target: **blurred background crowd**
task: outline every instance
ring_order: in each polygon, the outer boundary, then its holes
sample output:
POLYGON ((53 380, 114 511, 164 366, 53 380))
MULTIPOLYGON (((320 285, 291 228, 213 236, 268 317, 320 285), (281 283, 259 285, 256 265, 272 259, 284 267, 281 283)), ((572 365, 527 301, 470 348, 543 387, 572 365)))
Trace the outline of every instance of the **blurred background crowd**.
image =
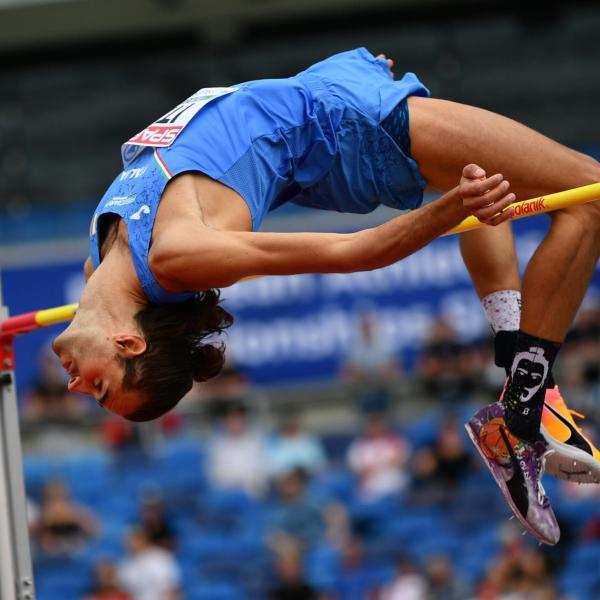
MULTIPOLYGON (((453 240, 446 237, 395 267, 359 276, 271 278, 226 290, 225 301, 238 318, 227 339, 230 358, 221 377, 194 388, 175 411, 155 423, 137 425, 109 416, 87 398, 65 392, 65 374, 48 347, 54 331, 37 332, 17 340, 17 369, 30 534, 38 599, 57 600, 593 600, 600 597, 600 488, 543 479, 561 525, 562 540, 555 548, 537 547, 512 520, 493 481, 469 445, 462 425, 479 406, 497 399, 503 373, 493 365, 491 338, 453 240)), ((332 53, 363 45, 394 57, 397 73, 414 70, 437 96, 482 106, 511 116, 567 144, 600 157, 600 51, 597 43, 600 9, 596 1, 518 3, 506 1, 380 0, 358 3, 343 0, 245 0, 216 3, 203 0, 0 0, 0 265, 5 301, 13 314, 75 301, 81 287, 87 228, 97 200, 119 169, 119 144, 199 88, 256 78, 287 76, 332 53)), ((597 275, 557 363, 556 378, 570 406, 588 417, 578 423, 600 443, 600 279, 597 275)), ((346 231, 379 223, 392 215, 385 210, 357 218, 286 207, 267 220, 264 229, 346 231)), ((520 259, 524 262, 548 225, 544 218, 524 220, 516 229, 520 259)))
MULTIPOLYGON (((90 400, 64 392, 64 378, 51 356, 45 354, 43 376, 22 398, 22 426, 26 448, 26 478, 37 587, 40 598, 174 600, 311 599, 334 600, 541 600, 592 599, 600 596, 600 488, 581 486, 544 478, 561 525, 563 539, 555 548, 540 548, 513 522, 493 481, 468 444, 462 424, 479 405, 494 400, 502 378, 492 363, 490 338, 462 344, 446 321, 436 321, 411 373, 406 371, 396 356, 373 348, 377 333, 368 315, 363 316, 364 344, 354 346, 341 366, 334 393, 325 385, 270 391, 254 386, 242 369, 232 364, 209 385, 193 389, 177 410, 154 424, 136 425, 105 414, 90 400)), ((582 311, 566 345, 558 377, 568 401, 589 416, 582 424, 589 436, 597 439, 600 344, 600 306, 582 311)))

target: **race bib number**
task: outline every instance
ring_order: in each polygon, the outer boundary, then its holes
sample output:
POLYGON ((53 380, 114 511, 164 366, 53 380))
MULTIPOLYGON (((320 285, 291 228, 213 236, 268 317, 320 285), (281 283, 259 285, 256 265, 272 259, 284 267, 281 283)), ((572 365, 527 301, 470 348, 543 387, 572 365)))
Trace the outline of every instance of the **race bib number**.
POLYGON ((122 157, 125 168, 142 152, 145 147, 169 147, 192 119, 203 107, 216 98, 232 93, 238 89, 233 87, 217 87, 213 88, 203 88, 194 94, 123 144, 122 149, 122 157))

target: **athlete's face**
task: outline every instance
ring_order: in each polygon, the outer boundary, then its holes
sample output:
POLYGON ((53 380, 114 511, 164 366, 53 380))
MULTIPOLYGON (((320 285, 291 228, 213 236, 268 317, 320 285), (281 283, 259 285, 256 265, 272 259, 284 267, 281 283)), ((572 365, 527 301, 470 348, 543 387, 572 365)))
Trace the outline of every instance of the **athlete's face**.
POLYGON ((143 398, 134 391, 124 392, 122 386, 124 367, 120 358, 123 349, 121 340, 117 337, 109 337, 103 332, 94 328, 73 328, 69 327, 53 341, 53 348, 69 376, 68 391, 91 395, 100 406, 114 413, 124 417, 134 412, 143 402, 143 398))

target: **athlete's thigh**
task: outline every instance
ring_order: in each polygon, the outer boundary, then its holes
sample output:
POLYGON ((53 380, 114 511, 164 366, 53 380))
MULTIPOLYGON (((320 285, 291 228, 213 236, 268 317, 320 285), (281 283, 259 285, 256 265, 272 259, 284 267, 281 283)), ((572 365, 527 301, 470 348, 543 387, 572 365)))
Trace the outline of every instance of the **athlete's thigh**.
POLYGON ((411 154, 419 165, 420 170, 430 186, 445 191, 457 185, 462 168, 469 163, 477 163, 489 173, 501 172, 511 183, 511 187, 519 200, 600 181, 600 164, 591 158, 564 146, 537 132, 513 120, 480 108, 438 99, 415 97, 409 97, 409 111, 411 154))

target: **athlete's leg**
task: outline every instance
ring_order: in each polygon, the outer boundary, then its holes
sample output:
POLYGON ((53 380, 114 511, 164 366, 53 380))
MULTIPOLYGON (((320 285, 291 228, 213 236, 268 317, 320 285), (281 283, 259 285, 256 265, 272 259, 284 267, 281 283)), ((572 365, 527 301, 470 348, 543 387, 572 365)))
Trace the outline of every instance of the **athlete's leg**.
POLYGON ((496 227, 488 227, 471 231, 460 235, 460 248, 466 266, 472 278, 476 292, 481 299, 500 290, 521 290, 521 284, 512 233, 511 223, 505 223, 496 227))
MULTIPOLYGON (((553 216, 551 230, 529 264, 524 279, 521 330, 501 412, 512 431, 533 443, 510 441, 513 471, 524 465, 529 472, 525 487, 508 488, 506 473, 494 471, 498 467, 488 460, 488 465, 516 515, 540 540, 552 543, 557 540, 558 528, 539 483, 542 450, 533 442, 539 434, 545 389, 543 385, 550 373, 555 356, 585 292, 600 251, 600 208, 595 204, 567 209, 553 216)), ((600 181, 600 165, 590 158, 564 147, 516 122, 484 110, 440 100, 411 98, 409 102, 411 151, 428 183, 442 190, 452 185, 452 173, 457 173, 462 162, 475 162, 491 172, 502 172, 519 200, 600 181)), ((495 289, 517 287, 513 245, 509 234, 482 230, 462 242, 466 263, 473 275, 478 292, 483 295, 495 289)), ((492 410, 475 416, 469 423, 468 432, 486 460, 481 434, 497 415, 492 410)))
MULTIPOLYGON (((600 164, 592 158, 565 147, 512 120, 481 109, 442 100, 412 97, 409 101, 411 152, 428 183, 441 190, 451 187, 461 164, 475 162, 490 172, 500 172, 508 179, 519 200, 600 181, 600 164)), ((531 261, 524 278, 522 328, 533 335, 556 341, 562 340, 586 289, 600 251, 600 206, 596 203, 569 208, 554 214, 551 231, 531 261)), ((481 290, 486 290, 485 271, 490 265, 484 258, 513 253, 508 235, 484 231, 472 236, 476 243, 466 243, 469 265, 475 278, 482 278, 483 282, 475 285, 481 290), (474 249, 480 257, 472 257, 474 249), (498 247, 489 251, 491 244, 498 247)), ((514 270, 506 278, 507 282, 514 279, 514 270)))
MULTIPOLYGON (((475 290, 480 298, 484 311, 493 331, 495 351, 494 360, 496 365, 504 369, 508 375, 512 364, 520 325, 521 301, 521 282, 510 223, 505 223, 497 227, 470 231, 460 236, 460 246, 464 262, 471 276, 475 290)), ((553 377, 548 385, 553 385, 553 377)))
POLYGON ((447 190, 455 184, 455 173, 461 162, 477 156, 478 163, 487 171, 503 173, 511 182, 511 188, 519 200, 600 181, 600 164, 590 157, 568 148, 513 120, 485 110, 457 103, 430 98, 410 97, 408 101, 409 107, 411 152, 429 184, 441 190, 447 190))

